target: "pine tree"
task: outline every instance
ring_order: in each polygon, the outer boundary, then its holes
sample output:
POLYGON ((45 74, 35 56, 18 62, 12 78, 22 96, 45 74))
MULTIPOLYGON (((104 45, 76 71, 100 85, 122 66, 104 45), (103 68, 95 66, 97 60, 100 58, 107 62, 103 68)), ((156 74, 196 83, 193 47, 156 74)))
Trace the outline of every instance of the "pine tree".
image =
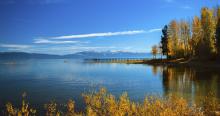
POLYGON ((216 24, 217 22, 216 27, 216 46, 218 57, 220 57, 220 8, 218 5, 216 13, 217 16, 216 21, 217 19, 216 24))
POLYGON ((169 53, 168 46, 168 27, 166 24, 162 30, 162 34, 163 34, 161 37, 161 42, 162 54, 167 56, 168 58, 168 51, 169 53))

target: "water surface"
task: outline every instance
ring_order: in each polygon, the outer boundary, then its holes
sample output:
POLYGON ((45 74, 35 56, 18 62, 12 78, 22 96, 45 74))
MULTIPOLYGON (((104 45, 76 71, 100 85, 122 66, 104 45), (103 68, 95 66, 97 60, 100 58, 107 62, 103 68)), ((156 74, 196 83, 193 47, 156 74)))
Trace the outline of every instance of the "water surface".
POLYGON ((162 67, 139 64, 91 63, 86 63, 81 60, 59 59, 45 59, 37 60, 31 59, 33 60, 25 60, 15 61, 12 63, 8 61, 0 61, 0 104, 1 108, 9 101, 18 104, 21 102, 21 96, 23 92, 27 92, 27 99, 33 106, 41 108, 42 104, 47 103, 52 100, 55 100, 59 103, 65 103, 69 98, 76 100, 76 108, 79 110, 83 109, 83 101, 81 95, 82 93, 97 90, 101 87, 105 87, 108 91, 117 96, 126 91, 131 99, 135 101, 142 101, 146 95, 150 95, 154 94, 164 96, 168 95, 171 93, 176 94, 185 98, 190 102, 195 103, 197 102, 205 96, 211 91, 215 92, 217 98, 220 98, 220 71, 216 69, 191 68, 187 67, 162 67))

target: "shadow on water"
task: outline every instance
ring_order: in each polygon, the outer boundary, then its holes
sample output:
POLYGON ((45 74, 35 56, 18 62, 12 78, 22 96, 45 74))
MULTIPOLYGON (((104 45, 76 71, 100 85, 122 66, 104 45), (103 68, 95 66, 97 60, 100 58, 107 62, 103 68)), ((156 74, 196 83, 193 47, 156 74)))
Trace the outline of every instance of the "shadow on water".
POLYGON ((219 99, 220 97, 220 91, 219 93, 220 87, 219 85, 220 81, 220 74, 219 69, 213 68, 208 68, 206 69, 198 67, 186 67, 180 66, 176 67, 170 66, 162 67, 156 66, 152 66, 152 73, 156 75, 157 74, 161 74, 164 96, 166 96, 170 94, 175 94, 175 95, 183 97, 192 103, 196 103, 196 104, 200 103, 201 100, 211 92, 215 93, 215 97, 219 99))

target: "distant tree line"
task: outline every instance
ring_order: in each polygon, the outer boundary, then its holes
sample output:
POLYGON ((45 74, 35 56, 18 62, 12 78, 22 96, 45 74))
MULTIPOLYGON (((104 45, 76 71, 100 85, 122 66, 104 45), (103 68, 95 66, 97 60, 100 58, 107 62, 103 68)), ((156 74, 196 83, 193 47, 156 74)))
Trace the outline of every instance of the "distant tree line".
MULTIPOLYGON (((167 58, 188 58, 209 59, 213 59, 220 58, 220 8, 218 5, 218 7, 211 9, 204 7, 201 10, 201 15, 200 17, 196 16, 193 17, 192 21, 180 20, 181 21, 173 20, 169 23, 170 24, 164 26, 162 30, 161 42, 159 47, 161 50, 162 54, 167 56, 167 58)), ((151 48, 155 49, 155 46, 151 48)), ((155 51, 155 50, 152 50, 152 52, 155 51)))

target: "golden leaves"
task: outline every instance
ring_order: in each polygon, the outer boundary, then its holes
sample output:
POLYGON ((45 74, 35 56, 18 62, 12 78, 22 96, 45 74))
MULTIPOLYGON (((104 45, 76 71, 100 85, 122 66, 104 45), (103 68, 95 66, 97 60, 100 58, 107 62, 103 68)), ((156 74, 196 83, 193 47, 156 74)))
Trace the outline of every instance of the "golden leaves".
MULTIPOLYGON (((194 105, 189 105, 185 99, 178 97, 174 95, 170 95, 166 97, 161 98, 154 96, 149 96, 145 98, 143 102, 139 103, 130 101, 127 92, 123 93, 117 100, 112 94, 108 93, 105 88, 101 88, 99 92, 95 92, 82 95, 86 104, 86 109, 83 113, 79 113, 75 111, 75 103, 73 100, 69 100, 66 105, 66 110, 63 112, 59 110, 58 104, 53 101, 45 105, 46 112, 45 113, 46 116, 102 116, 190 116, 195 116, 214 115, 218 113, 219 109, 219 105, 216 99, 212 93, 207 96, 202 103, 201 107, 194 105)), ((21 108, 16 108, 10 103, 6 103, 7 116, 31 116, 36 115, 36 110, 30 107, 28 103, 23 99, 22 102, 21 108)))

